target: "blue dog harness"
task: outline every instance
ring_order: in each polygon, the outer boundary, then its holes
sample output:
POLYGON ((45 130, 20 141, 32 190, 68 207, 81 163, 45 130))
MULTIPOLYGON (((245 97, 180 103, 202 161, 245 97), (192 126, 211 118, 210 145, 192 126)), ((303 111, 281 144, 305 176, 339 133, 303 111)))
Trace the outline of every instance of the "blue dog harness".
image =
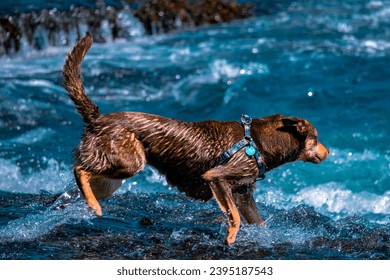
POLYGON ((255 157, 259 171, 258 180, 264 180, 265 176, 266 169, 262 161, 260 152, 252 138, 250 134, 250 126, 252 122, 252 118, 245 114, 241 116, 241 122, 244 128, 244 138, 236 143, 229 149, 224 152, 216 161, 216 166, 221 165, 225 163, 236 153, 245 147, 245 151, 246 155, 250 158, 255 157))

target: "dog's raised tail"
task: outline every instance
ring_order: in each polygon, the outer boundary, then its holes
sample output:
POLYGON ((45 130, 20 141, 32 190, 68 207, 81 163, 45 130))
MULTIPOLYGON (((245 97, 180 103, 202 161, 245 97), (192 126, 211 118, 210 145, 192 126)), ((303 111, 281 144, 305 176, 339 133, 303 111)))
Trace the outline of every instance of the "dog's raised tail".
POLYGON ((85 92, 82 81, 81 70, 81 65, 85 55, 93 43, 93 39, 91 34, 88 31, 85 36, 78 41, 74 46, 72 50, 68 53, 63 69, 63 74, 64 86, 68 93, 68 95, 74 103, 76 108, 82 117, 84 122, 87 124, 91 123, 100 115, 98 106, 95 105, 85 92))

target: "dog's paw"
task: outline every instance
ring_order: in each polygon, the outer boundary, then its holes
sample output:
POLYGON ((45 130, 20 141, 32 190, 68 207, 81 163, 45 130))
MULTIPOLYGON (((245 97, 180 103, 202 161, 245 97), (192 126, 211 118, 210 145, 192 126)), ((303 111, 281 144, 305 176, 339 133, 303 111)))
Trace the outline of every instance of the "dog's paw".
POLYGON ((224 243, 225 243, 225 245, 229 246, 233 243, 235 242, 236 238, 236 236, 234 235, 228 235, 224 243))
POLYGON ((100 206, 99 207, 98 209, 94 209, 95 213, 98 217, 101 217, 102 215, 102 210, 100 206))
POLYGON ((102 216, 102 209, 100 205, 98 204, 100 203, 95 204, 89 203, 88 205, 90 208, 95 214, 95 215, 99 217, 102 216))
POLYGON ((265 228, 266 226, 265 222, 263 222, 265 221, 261 222, 258 226, 261 228, 265 228))

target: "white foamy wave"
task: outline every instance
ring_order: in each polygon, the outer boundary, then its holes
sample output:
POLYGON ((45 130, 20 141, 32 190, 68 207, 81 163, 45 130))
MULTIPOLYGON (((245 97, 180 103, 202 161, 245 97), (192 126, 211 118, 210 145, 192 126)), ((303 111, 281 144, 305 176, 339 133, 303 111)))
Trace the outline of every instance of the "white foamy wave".
POLYGON ((0 61, 2 65, 0 68, 0 77, 9 78, 16 78, 27 74, 32 77, 36 75, 49 74, 57 71, 62 68, 63 60, 66 55, 67 51, 69 51, 69 47, 49 47, 46 51, 41 53, 37 51, 28 52, 28 57, 22 56, 11 59, 9 58, 1 58, 0 61))
MULTIPOLYGON (((245 63, 241 65, 236 63, 230 62, 224 59, 217 59, 208 65, 208 68, 197 71, 197 73, 183 78, 178 75, 177 77, 178 81, 174 83, 169 83, 161 90, 164 92, 172 93, 176 100, 181 102, 184 106, 197 100, 198 95, 204 90, 198 90, 205 85, 215 84, 223 82, 230 87, 241 78, 244 79, 253 75, 265 75, 269 73, 269 69, 267 65, 255 62, 245 63)), ((231 100, 234 93, 228 88, 224 95, 224 102, 227 103, 231 100)))
POLYGON ((69 170, 69 167, 59 163, 53 159, 43 159, 43 162, 47 164, 47 168, 37 171, 32 171, 27 174, 23 174, 19 165, 11 160, 0 159, 0 177, 2 178, 0 181, 0 190, 3 191, 15 193, 23 193, 38 194, 44 191, 54 193, 62 192, 72 179, 72 174, 69 170))
POLYGON ((353 192, 345 188, 342 183, 330 182, 322 185, 308 187, 301 189, 295 194, 288 194, 279 189, 269 189, 263 194, 257 196, 257 200, 269 205, 272 205, 278 208, 291 208, 301 204, 305 204, 314 207, 317 212, 330 215, 336 218, 340 218, 349 215, 379 214, 386 215, 390 215, 390 192, 388 191, 381 195, 368 192, 353 192))
POLYGON ((227 79, 236 78, 240 76, 246 75, 265 74, 269 74, 269 69, 267 65, 260 63, 251 62, 251 63, 244 64, 240 66, 233 63, 230 63, 223 59, 221 60, 216 60, 210 64, 210 69, 213 79, 216 81, 223 79, 227 79))
POLYGON ((337 183, 329 183, 321 186, 305 188, 299 191, 296 196, 292 198, 292 202, 299 204, 304 203, 314 207, 317 209, 324 209, 329 212, 335 213, 364 214, 370 213, 387 215, 390 214, 390 192, 385 192, 383 195, 379 195, 367 192, 354 193, 350 190, 344 189, 337 183))
POLYGON ((364 40, 360 45, 362 51, 367 53, 370 54, 386 54, 390 49, 390 43, 389 41, 379 40, 364 40))
POLYGON ((309 163, 295 162, 273 170, 268 176, 266 181, 259 185, 260 190, 265 182, 272 191, 277 192, 277 185, 284 185, 283 190, 288 193, 295 192, 307 187, 324 185, 332 182, 336 182, 344 189, 350 190, 354 193, 358 193, 370 190, 372 193, 381 194, 388 190, 390 171, 390 157, 386 153, 382 153, 372 149, 357 150, 353 149, 338 149, 330 147, 330 153, 328 157, 320 166, 309 163))
POLYGON ((390 43, 388 40, 374 39, 358 39, 352 35, 342 37, 344 45, 340 45, 335 43, 329 43, 328 45, 332 47, 334 50, 343 52, 348 53, 359 56, 360 55, 381 56, 385 55, 389 52, 390 48, 390 43))

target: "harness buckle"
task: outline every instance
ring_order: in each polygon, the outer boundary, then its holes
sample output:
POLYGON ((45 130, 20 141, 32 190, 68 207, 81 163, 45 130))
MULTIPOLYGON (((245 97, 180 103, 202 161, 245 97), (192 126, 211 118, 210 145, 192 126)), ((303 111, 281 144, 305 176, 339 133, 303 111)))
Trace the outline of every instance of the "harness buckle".
POLYGON ((249 116, 245 114, 244 113, 241 117, 241 122, 245 125, 250 125, 252 122, 252 118, 249 116))
POLYGON ((222 155, 223 158, 229 159, 232 155, 229 150, 227 151, 225 151, 222 155))

